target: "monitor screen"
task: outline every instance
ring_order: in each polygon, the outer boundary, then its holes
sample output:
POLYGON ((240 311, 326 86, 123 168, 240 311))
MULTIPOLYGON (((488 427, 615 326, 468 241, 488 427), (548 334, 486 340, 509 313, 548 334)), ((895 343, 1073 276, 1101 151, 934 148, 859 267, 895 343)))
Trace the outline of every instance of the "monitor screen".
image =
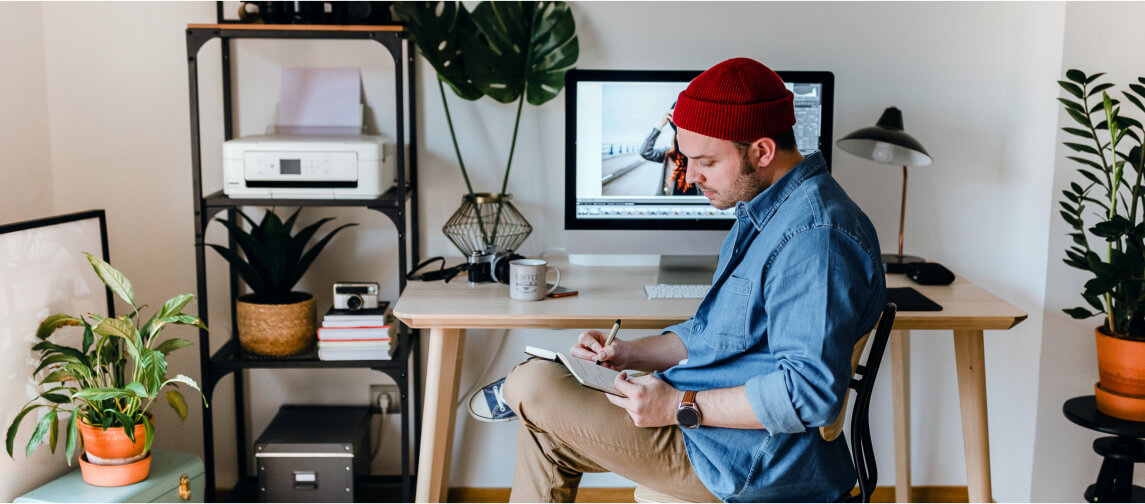
MULTIPOLYGON (((565 228, 570 230, 639 229, 648 230, 729 229, 734 219, 734 208, 717 210, 703 194, 684 180, 683 167, 676 161, 674 141, 675 129, 663 123, 678 95, 700 71, 681 71, 571 70, 566 75, 566 171, 565 228)), ((831 72, 782 72, 777 72, 794 95, 796 122, 794 130, 798 149, 803 155, 822 150, 830 168, 830 151, 834 78, 831 72)))

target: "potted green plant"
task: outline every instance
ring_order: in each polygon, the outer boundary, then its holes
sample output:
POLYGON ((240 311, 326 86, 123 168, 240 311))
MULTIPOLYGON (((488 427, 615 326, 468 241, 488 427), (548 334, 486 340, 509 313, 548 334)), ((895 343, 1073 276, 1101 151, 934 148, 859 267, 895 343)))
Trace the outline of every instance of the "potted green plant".
POLYGON ((271 210, 267 210, 262 220, 256 222, 240 210, 235 210, 251 227, 249 233, 240 225, 221 218, 215 219, 225 226, 242 251, 241 256, 230 248, 214 244, 207 244, 233 265, 252 293, 240 296, 236 301, 236 318, 240 345, 248 351, 271 356, 288 356, 309 351, 314 345, 316 330, 316 314, 314 296, 308 293, 293 291, 294 287, 332 238, 343 229, 358 225, 354 223, 338 226, 306 250, 306 245, 322 226, 334 218, 324 218, 291 234, 300 211, 300 207, 284 222, 271 210))
MULTIPOLYGON (((1085 185, 1075 182, 1063 192, 1060 215, 1071 226, 1073 243, 1066 252, 1065 264, 1091 273, 1094 277, 1086 282, 1082 295, 1088 306, 1065 309, 1066 313, 1079 320, 1102 314, 1104 321, 1096 330, 1100 382, 1094 385, 1098 409, 1108 415, 1135 421, 1145 421, 1145 261, 1145 191, 1142 184, 1145 173, 1145 150, 1141 145, 1145 134, 1141 122, 1123 113, 1120 101, 1107 94, 1114 84, 1098 82, 1103 73, 1089 75, 1072 68, 1058 84, 1073 98, 1059 98, 1067 113, 1081 128, 1067 127, 1062 129, 1081 141, 1063 143, 1076 154, 1067 158, 1080 164, 1078 171, 1086 180, 1085 185), (1084 220, 1085 210, 1090 203, 1098 208, 1098 222, 1087 228, 1084 220)), ((1140 77, 1121 94, 1140 111, 1145 112, 1145 77, 1140 77)))
POLYGON ((133 308, 130 314, 112 318, 89 313, 86 317, 63 314, 50 315, 39 325, 36 335, 39 340, 31 349, 39 352, 39 364, 35 372, 41 376, 38 384, 46 390, 22 408, 8 428, 5 446, 9 455, 13 457, 13 445, 19 427, 26 416, 35 410, 48 409, 38 422, 25 450, 28 457, 46 440, 54 454, 60 437, 59 423, 64 414, 68 415, 64 434, 66 456, 69 466, 78 443, 82 442, 85 452, 79 459, 84 480, 99 486, 118 486, 134 483, 147 477, 150 466, 150 449, 154 436, 154 428, 149 411, 160 391, 166 389, 166 401, 184 421, 188 411, 185 399, 176 386, 181 383, 199 391, 196 381, 183 375, 168 378, 166 356, 174 351, 192 345, 190 341, 178 337, 159 341, 159 333, 167 324, 188 325, 206 329, 198 317, 181 312, 195 296, 184 294, 170 299, 142 325, 141 311, 147 305, 137 306, 132 285, 124 275, 100 258, 86 253, 89 262, 103 283, 133 308), (51 336, 64 326, 83 326, 83 337, 79 348, 51 342, 51 336))
POLYGON ((460 207, 449 220, 443 229, 448 238, 466 255, 489 252, 493 249, 516 249, 531 232, 531 226, 509 201, 507 186, 524 102, 539 106, 556 97, 564 86, 564 74, 573 67, 580 53, 574 18, 565 2, 480 2, 470 13, 461 2, 396 2, 393 8, 422 54, 437 71, 439 89, 454 149, 467 190, 460 207), (501 103, 517 102, 517 112, 501 187, 499 193, 475 193, 462 158, 444 89, 446 83, 458 96, 471 101, 488 96, 501 103))

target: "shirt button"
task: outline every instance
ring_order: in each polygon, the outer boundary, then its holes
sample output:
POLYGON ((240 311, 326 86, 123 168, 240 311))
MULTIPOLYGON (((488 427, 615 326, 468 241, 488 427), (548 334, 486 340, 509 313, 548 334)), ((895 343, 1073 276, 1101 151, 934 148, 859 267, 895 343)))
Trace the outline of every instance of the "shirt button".
POLYGON ((695 332, 702 332, 703 328, 702 324, 697 323, 694 327, 695 332))

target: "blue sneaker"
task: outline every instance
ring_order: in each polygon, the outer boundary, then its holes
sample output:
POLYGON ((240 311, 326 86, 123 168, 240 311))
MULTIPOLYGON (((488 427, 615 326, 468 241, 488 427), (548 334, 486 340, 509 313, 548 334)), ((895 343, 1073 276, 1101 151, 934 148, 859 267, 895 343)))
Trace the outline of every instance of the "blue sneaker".
POLYGON ((486 422, 503 422, 517 420, 517 416, 509 407, 501 392, 506 378, 502 378, 474 392, 470 397, 468 403, 469 414, 475 419, 486 422))

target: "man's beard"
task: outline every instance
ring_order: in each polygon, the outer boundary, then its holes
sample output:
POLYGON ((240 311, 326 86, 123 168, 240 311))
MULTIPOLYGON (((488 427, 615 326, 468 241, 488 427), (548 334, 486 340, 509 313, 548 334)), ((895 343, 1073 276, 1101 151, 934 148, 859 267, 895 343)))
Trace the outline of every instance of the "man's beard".
POLYGON ((740 170, 728 194, 728 198, 723 198, 717 201, 717 198, 723 194, 712 189, 702 184, 696 184, 701 191, 713 193, 709 198, 712 205, 718 209, 723 210, 730 208, 740 201, 749 202, 771 185, 754 177, 754 169, 748 158, 749 153, 746 149, 741 159, 740 170))

